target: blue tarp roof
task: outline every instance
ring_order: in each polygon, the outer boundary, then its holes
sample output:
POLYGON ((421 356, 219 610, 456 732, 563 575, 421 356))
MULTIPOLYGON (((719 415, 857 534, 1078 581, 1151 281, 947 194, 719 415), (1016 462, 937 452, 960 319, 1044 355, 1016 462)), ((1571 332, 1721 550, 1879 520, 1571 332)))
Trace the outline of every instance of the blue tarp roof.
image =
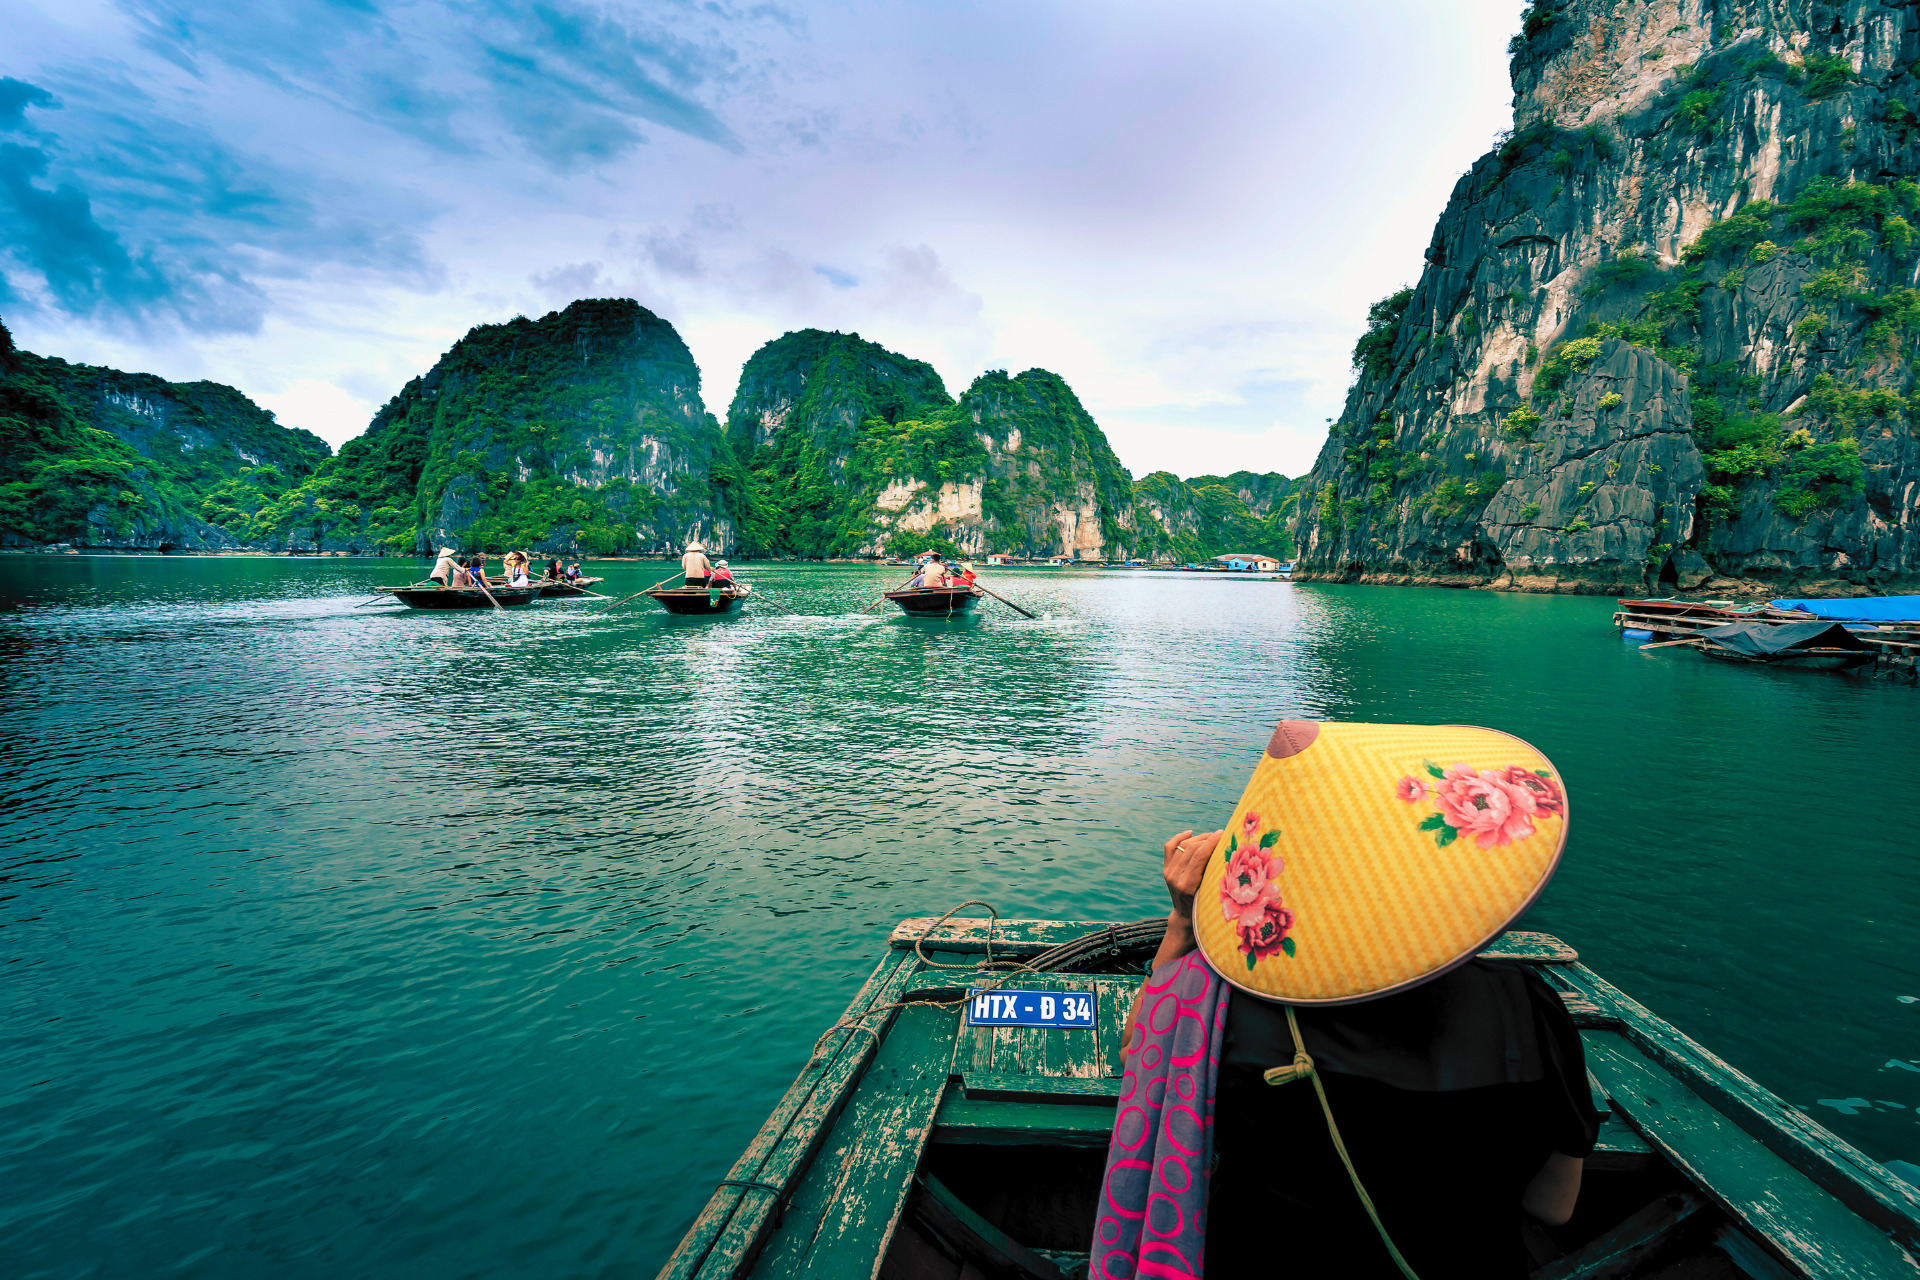
POLYGON ((1920 595, 1844 599, 1797 600, 1781 599, 1770 601, 1771 608, 1809 612, 1819 617, 1839 621, 1853 621, 1885 623, 1920 620, 1920 595))

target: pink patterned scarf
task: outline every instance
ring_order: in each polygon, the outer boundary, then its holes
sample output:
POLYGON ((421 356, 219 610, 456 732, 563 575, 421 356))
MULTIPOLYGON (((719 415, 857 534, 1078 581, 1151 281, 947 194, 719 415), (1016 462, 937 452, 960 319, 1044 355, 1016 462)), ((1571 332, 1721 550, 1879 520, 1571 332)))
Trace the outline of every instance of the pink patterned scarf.
POLYGON ((1230 988, 1216 976, 1197 950, 1160 966, 1148 979, 1140 998, 1138 1049, 1129 1054, 1105 1171, 1091 1254, 1090 1280, 1145 1280, 1150 1277, 1197 1279, 1202 1273, 1213 1142, 1213 1114, 1230 988))

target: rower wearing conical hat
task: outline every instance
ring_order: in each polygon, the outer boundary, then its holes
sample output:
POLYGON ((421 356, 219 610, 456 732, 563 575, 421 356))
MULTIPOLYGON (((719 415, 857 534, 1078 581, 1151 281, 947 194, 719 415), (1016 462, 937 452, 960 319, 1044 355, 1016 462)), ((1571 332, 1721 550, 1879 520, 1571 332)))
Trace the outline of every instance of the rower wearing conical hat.
POLYGON ((698 539, 689 540, 681 560, 686 585, 690 587, 706 587, 711 573, 711 564, 706 555, 704 543, 698 539))
POLYGON ((1290 1275, 1526 1277, 1530 1265, 1516 1238, 1523 1212, 1552 1226, 1569 1221, 1598 1128, 1579 1033, 1556 991, 1527 965, 1502 956, 1501 935, 1538 900, 1560 862, 1571 815, 1560 772, 1533 745, 1484 727, 1281 722, 1224 830, 1167 840, 1163 872, 1173 904, 1162 946, 1126 1030, 1128 1068, 1095 1235, 1103 1275, 1143 1275, 1151 1257, 1199 1258, 1203 1245, 1208 1276, 1238 1276, 1272 1268, 1276 1240, 1283 1240, 1290 1275), (1153 1212, 1173 1226, 1142 1232, 1153 1212))
POLYGON ((439 582, 443 587, 450 583, 452 572, 456 563, 457 551, 449 546, 444 546, 440 549, 438 558, 430 575, 430 580, 439 582))

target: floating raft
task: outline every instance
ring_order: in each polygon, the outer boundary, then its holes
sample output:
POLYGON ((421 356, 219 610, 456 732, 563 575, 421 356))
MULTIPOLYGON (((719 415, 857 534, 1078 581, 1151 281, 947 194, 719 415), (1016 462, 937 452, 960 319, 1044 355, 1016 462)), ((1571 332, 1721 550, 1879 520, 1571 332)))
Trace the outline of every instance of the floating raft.
MULTIPOLYGON (((987 957, 988 921, 952 921, 927 939, 933 918, 903 920, 845 1016, 873 1030, 835 1029, 722 1181, 660 1274, 660 1280, 817 1275, 913 1280, 981 1275, 1049 1280, 1087 1275, 1098 1189, 1121 1080, 1121 1026, 1165 925, 1162 919, 1123 925, 1011 919, 992 926, 991 955, 1033 966, 1005 988, 1085 993, 1095 1002, 1093 1029, 969 1028, 958 1007, 894 1006, 907 1000, 957 1000, 967 985, 996 975, 927 967, 914 943, 934 962, 979 963, 987 957)), ((1596 1108, 1605 1114, 1598 1146, 1586 1162, 1580 1210, 1568 1227, 1524 1232, 1538 1280, 1641 1276, 1920 1277, 1920 1192, 1583 967, 1571 947, 1544 933, 1508 932, 1482 958, 1538 966, 1581 1028, 1596 1108)), ((1444 1177, 1445 1152, 1422 1153, 1444 1177)), ((1371 1234, 1355 1247, 1379 1248, 1371 1234)))
MULTIPOLYGON (((1814 602, 1777 600, 1764 605, 1735 606, 1730 600, 1620 599, 1612 620, 1617 629, 1646 631, 1653 643, 1698 638, 1698 643, 1686 646, 1736 660, 1781 661, 1742 651, 1765 646, 1716 644, 1705 633, 1738 625, 1744 631, 1834 621, 1849 611, 1886 616, 1898 612, 1920 614, 1920 596, 1814 602), (1822 604, 1820 613, 1796 606, 1822 604)), ((1844 627, 1868 657, 1851 656, 1852 644, 1842 641, 1824 647, 1850 652, 1789 656, 1787 665, 1820 666, 1886 676, 1912 682, 1916 674, 1915 658, 1920 656, 1920 620, 1912 621, 1847 621, 1844 627), (1837 659, 1829 664, 1812 662, 1815 656, 1837 659)))

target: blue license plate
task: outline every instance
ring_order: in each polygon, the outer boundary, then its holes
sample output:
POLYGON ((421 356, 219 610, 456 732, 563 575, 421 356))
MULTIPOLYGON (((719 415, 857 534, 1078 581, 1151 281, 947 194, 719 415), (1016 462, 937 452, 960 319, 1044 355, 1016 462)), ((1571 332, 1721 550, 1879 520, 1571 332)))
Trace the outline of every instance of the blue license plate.
POLYGON ((1095 1024, 1094 996, 1090 993, 1013 990, 986 991, 971 988, 968 993, 967 1018, 969 1025, 991 1027, 1092 1028, 1095 1024))

